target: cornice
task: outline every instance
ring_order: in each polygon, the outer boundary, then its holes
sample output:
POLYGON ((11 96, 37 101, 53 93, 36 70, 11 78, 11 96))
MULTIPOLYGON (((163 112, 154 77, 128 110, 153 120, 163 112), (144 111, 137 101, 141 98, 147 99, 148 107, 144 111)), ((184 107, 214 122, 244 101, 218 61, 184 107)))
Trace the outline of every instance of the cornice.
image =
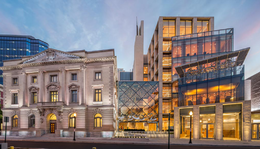
POLYGON ((101 62, 112 61, 116 62, 116 56, 110 56, 112 57, 95 58, 87 59, 89 58, 72 59, 67 60, 53 61, 49 61, 34 63, 28 63, 15 65, 7 66, 0 67, 0 70, 15 70, 24 68, 28 67, 32 67, 48 65, 61 64, 66 64, 79 63, 83 63, 88 64, 86 63, 101 62))

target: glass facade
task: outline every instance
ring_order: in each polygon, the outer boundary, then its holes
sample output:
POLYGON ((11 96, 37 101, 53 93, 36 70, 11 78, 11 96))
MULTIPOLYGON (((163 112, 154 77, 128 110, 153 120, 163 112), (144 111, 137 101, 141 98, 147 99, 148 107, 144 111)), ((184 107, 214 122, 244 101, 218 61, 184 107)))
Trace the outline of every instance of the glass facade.
POLYGON ((224 113, 223 116, 223 139, 239 139, 241 138, 240 134, 241 136, 241 113, 224 113))
MULTIPOLYGON (((3 66, 3 61, 6 60, 21 58, 21 57, 26 56, 34 55, 43 51, 47 49, 49 45, 47 43, 35 38, 31 36, 27 36, 9 35, 0 35, 0 67, 3 66)), ((3 84, 3 81, 2 70, 0 70, 0 84, 3 84)))
POLYGON ((163 20, 163 37, 170 37, 175 36, 176 27, 175 26, 175 20, 163 20))
POLYGON ((189 35, 178 36, 172 37, 172 74, 173 80, 176 80, 178 77, 175 67, 181 65, 200 60, 209 58, 215 56, 233 51, 233 29, 226 29, 222 30, 218 30, 199 33, 197 33, 189 35))
POLYGON ((158 129, 158 91, 159 83, 156 81, 119 81, 117 86, 118 88, 118 129, 121 130, 138 130, 153 131, 157 131, 158 129))
POLYGON ((188 74, 188 75, 179 79, 179 106, 198 105, 202 104, 217 103, 244 100, 244 67, 242 64, 241 66, 229 67, 224 69, 218 68, 209 72, 192 75, 188 74))

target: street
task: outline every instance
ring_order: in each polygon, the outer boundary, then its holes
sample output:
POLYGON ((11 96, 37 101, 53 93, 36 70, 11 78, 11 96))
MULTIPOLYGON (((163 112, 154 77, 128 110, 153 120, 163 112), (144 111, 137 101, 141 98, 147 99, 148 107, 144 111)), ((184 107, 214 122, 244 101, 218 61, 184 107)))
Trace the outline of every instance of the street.
MULTIPOLYGON (((141 145, 129 143, 130 144, 111 144, 95 143, 91 143, 63 142, 39 142, 21 141, 8 141, 8 146, 20 147, 25 148, 41 148, 64 149, 84 149, 92 149, 92 147, 96 147, 96 149, 168 149, 167 144, 163 145, 162 144, 154 145, 155 144, 149 145, 141 145)), ((170 149, 210 149, 237 149, 259 149, 259 147, 247 146, 222 146, 202 145, 180 145, 172 144, 170 149)))

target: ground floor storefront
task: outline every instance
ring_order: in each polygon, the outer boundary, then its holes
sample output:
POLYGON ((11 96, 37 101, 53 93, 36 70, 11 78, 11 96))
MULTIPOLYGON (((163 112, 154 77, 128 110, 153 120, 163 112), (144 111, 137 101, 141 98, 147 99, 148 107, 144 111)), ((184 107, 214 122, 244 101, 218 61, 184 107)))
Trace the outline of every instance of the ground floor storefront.
MULTIPOLYGON (((242 102, 224 103, 220 103, 205 105, 202 106, 198 105, 183 107, 179 107, 175 108, 174 113, 174 138, 190 138, 197 139, 204 139, 227 140, 239 140, 250 141, 252 136, 251 135, 251 101, 240 101, 242 102)), ((255 125, 252 125, 256 128, 260 126, 257 123, 256 127, 255 125)))

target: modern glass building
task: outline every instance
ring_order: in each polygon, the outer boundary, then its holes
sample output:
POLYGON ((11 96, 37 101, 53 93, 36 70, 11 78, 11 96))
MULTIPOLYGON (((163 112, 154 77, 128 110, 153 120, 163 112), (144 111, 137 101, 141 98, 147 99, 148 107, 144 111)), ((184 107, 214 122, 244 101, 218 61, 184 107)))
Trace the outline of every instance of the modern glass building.
MULTIPOLYGON (((0 67, 3 66, 3 61, 6 60, 21 58, 21 57, 26 56, 34 55, 41 52, 45 50, 49 47, 48 43, 45 42, 38 39, 36 39, 32 36, 22 35, 0 35, 0 67)), ((3 83, 2 69, 0 72, 0 84, 4 84, 3 83)))
POLYGON ((129 130, 136 131, 134 130, 143 131, 158 131, 158 91, 159 85, 157 81, 119 81, 117 86, 118 90, 118 126, 118 130, 121 131, 129 130))
POLYGON ((198 61, 174 67, 180 78, 178 80, 178 107, 175 107, 174 113, 179 117, 174 117, 175 125, 175 138, 190 138, 190 126, 192 129, 192 136, 194 139, 198 139, 237 140, 247 140, 250 136, 250 120, 251 108, 246 108, 251 105, 251 101, 244 101, 244 67, 243 63, 246 56, 249 51, 249 48, 245 48, 240 50, 198 61), (193 113, 191 122, 189 112, 193 111, 193 113), (249 126, 245 125, 249 124, 249 126))

